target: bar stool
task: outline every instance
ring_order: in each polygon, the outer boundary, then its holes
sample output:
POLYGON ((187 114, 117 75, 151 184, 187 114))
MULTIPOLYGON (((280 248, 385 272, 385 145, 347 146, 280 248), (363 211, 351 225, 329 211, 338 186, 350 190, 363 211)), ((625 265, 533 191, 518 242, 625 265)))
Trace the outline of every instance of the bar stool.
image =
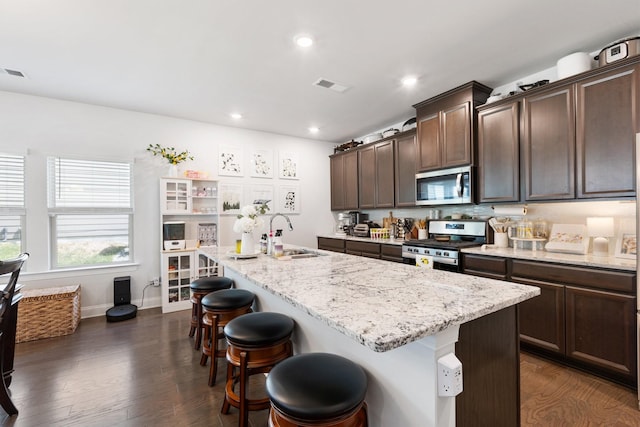
POLYGON ((255 296, 252 292, 241 289, 224 289, 218 291, 212 292, 203 297, 201 301, 203 313, 202 320, 204 332, 202 354, 200 362, 200 366, 205 366, 207 362, 208 357, 211 357, 208 382, 208 386, 213 386, 216 377, 217 367, 217 359, 220 357, 225 357, 226 351, 218 348, 218 341, 225 337, 221 329, 231 320, 241 315, 251 312, 255 296))
POLYGON ((266 312, 245 314, 232 320, 224 328, 224 332, 227 342, 227 378, 225 390, 225 399, 221 410, 222 414, 228 414, 231 405, 239 409, 239 427, 246 427, 248 423, 248 411, 266 409, 271 405, 268 397, 251 399, 247 398, 247 383, 250 375, 269 372, 276 364, 292 355, 292 346, 290 338, 294 328, 294 321, 289 317, 280 313, 266 312), (238 393, 233 389, 238 383, 238 393))
POLYGON ((208 293, 224 289, 230 289, 233 285, 233 281, 227 277, 213 276, 196 279, 190 285, 191 292, 192 294, 190 300, 192 304, 191 321, 190 326, 189 337, 193 337, 195 332, 194 349, 197 350, 200 348, 202 335, 202 314, 201 299, 208 293))
POLYGON ((270 373, 266 381, 266 387, 271 403, 269 427, 296 427, 303 426, 326 427, 366 427, 368 424, 365 399, 367 384, 366 374, 360 366, 343 357, 327 353, 308 353, 294 356, 278 364, 270 373))

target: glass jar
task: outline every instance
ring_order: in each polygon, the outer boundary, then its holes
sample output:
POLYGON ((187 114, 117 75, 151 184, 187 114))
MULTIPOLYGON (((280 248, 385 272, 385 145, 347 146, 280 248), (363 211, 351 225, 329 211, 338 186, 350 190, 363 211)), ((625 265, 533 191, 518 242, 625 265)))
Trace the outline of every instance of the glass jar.
POLYGON ((548 236, 548 229, 547 222, 543 219, 538 218, 534 223, 534 237, 537 238, 542 238, 546 239, 548 236))

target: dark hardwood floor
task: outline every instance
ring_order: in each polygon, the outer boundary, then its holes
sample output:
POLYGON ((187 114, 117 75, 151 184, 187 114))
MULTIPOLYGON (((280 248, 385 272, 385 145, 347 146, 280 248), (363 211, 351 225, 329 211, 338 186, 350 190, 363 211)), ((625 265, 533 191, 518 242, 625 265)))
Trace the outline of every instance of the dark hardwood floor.
MULTIPOLYGON (((16 418, 0 417, 4 426, 205 426, 226 427, 237 426, 237 411, 233 407, 229 415, 220 414, 223 396, 223 379, 225 364, 221 363, 215 387, 207 387, 208 367, 199 366, 200 353, 193 350, 192 340, 187 337, 190 313, 186 311, 162 315, 159 309, 142 310, 135 319, 109 324, 103 318, 84 319, 73 335, 17 344, 15 370, 11 390, 14 402, 21 412, 16 418)), ((521 360, 522 374, 522 426, 640 426, 640 417, 634 391, 523 353, 521 360)), ((267 427, 267 410, 250 413, 251 427, 267 427)))

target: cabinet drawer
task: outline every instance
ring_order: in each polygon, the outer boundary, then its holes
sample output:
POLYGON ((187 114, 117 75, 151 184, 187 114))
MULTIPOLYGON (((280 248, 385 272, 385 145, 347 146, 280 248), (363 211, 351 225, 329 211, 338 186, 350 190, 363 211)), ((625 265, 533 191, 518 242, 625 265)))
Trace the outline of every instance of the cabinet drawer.
POLYGON ((507 273, 507 259, 505 258, 494 257, 465 254, 463 256, 463 264, 464 272, 468 274, 485 275, 489 277, 496 278, 506 279, 507 273))
POLYGON ((337 252, 344 252, 345 246, 345 241, 342 239, 337 239, 318 237, 317 239, 318 249, 327 250, 337 252))
POLYGON ((382 244, 381 243, 380 248, 381 258, 385 260, 397 262, 402 262, 402 247, 398 245, 382 244))
POLYGON ((520 278, 526 278, 551 282, 568 285, 572 284, 582 287, 586 287, 630 293, 635 293, 636 285, 636 274, 632 272, 601 270, 590 268, 586 268, 545 263, 524 261, 513 259, 511 277, 515 282, 520 278))
POLYGON ((363 256, 376 255, 378 258, 380 254, 380 244, 376 243, 363 242, 357 241, 346 241, 346 251, 361 252, 363 256))

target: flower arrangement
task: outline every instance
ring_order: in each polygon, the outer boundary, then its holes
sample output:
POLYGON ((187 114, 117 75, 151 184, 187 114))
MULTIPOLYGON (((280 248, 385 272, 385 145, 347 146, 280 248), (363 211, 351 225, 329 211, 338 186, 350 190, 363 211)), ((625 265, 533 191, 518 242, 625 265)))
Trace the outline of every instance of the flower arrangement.
POLYGON ((150 152, 155 156, 158 155, 168 160, 170 164, 175 165, 185 161, 195 159, 190 154, 188 150, 183 151, 179 153, 176 152, 174 147, 163 147, 159 144, 149 144, 146 150, 150 152))
POLYGON ((258 216, 264 214, 270 209, 265 202, 259 205, 247 205, 241 208, 241 213, 238 215, 233 227, 234 232, 239 233, 250 233, 255 229, 261 227, 264 223, 263 219, 258 216))

